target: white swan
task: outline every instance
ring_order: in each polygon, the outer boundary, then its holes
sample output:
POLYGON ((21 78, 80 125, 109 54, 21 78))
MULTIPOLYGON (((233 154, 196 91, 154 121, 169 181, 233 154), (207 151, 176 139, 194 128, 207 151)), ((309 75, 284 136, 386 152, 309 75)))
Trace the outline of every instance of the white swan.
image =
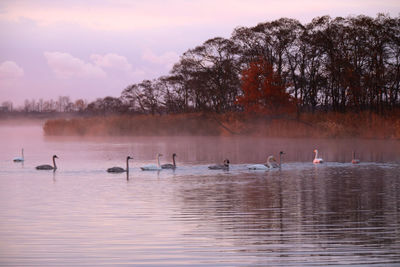
POLYGON ((175 157, 177 156, 176 153, 173 153, 172 157, 173 163, 173 164, 168 163, 166 164, 161 165, 161 168, 164 169, 174 169, 178 166, 176 166, 175 157))
POLYGON ((223 164, 212 165, 208 167, 209 169, 214 170, 228 170, 229 168, 229 163, 230 163, 229 159, 225 159, 223 163, 223 164))
POLYGON ((157 154, 156 159, 157 157, 157 165, 153 164, 151 164, 140 167, 142 169, 140 170, 147 171, 152 171, 161 170, 160 161, 160 156, 161 158, 162 154, 157 154))
POLYGON ((256 164, 248 165, 247 168, 251 170, 267 170, 271 168, 278 168, 279 166, 276 162, 276 160, 274 156, 270 155, 267 159, 267 162, 264 164, 256 164))
POLYGON ((53 160, 53 166, 47 164, 45 165, 40 165, 35 168, 38 170, 54 170, 54 172, 57 168, 55 160, 55 158, 59 158, 55 155, 54 154, 52 158, 53 160))
POLYGON ((270 168, 263 164, 252 164, 254 165, 249 165, 246 167, 250 170, 267 170, 270 168))
POLYGON ((108 167, 107 172, 113 173, 116 173, 129 172, 129 160, 134 158, 130 157, 129 155, 126 159, 126 169, 124 169, 120 167, 115 167, 109 168, 108 167))
POLYGON ((24 150, 22 147, 21 155, 23 156, 19 157, 16 157, 12 160, 15 162, 23 162, 24 160, 24 150))
POLYGON ((315 164, 323 163, 325 161, 321 158, 318 158, 318 150, 316 149, 314 150, 315 156, 315 157, 313 161, 314 165, 315 164))
POLYGON ((351 162, 352 164, 356 164, 360 163, 360 160, 355 158, 355 153, 353 150, 352 154, 352 158, 351 162))

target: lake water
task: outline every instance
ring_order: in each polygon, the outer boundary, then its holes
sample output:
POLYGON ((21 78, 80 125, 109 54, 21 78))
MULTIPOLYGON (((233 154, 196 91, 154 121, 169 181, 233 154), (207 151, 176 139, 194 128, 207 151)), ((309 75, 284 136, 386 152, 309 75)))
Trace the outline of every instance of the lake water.
POLYGON ((400 266, 400 141, 271 139, 243 137, 165 137, 107 138, 44 137, 40 125, 0 126, 0 266, 88 266, 111 265, 156 266, 327 266, 400 266), (163 152, 162 163, 171 162, 171 153, 178 153, 176 171, 144 172, 138 167, 155 162, 155 154, 163 152), (253 163, 263 163, 269 154, 277 155, 282 149, 285 153, 281 170, 249 171, 245 165, 253 163), (125 157, 132 155, 129 177, 124 174, 111 174, 104 171, 110 166, 125 166, 125 157), (34 166, 51 163, 53 153, 59 157, 57 171, 37 171, 34 166), (232 162, 229 171, 207 169, 208 165, 222 162, 226 157, 232 162), (312 163, 314 148, 318 148, 326 163, 317 166, 312 163), (23 146, 25 154, 25 163, 13 163, 12 158, 19 155, 23 146), (350 164, 352 149, 363 163, 356 165, 350 164))

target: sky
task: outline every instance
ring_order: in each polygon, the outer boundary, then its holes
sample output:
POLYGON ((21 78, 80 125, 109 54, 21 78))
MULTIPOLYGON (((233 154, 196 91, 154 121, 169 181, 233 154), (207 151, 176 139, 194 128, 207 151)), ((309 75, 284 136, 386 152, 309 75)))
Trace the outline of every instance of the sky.
POLYGON ((5 101, 12 101, 15 107, 22 106, 25 99, 56 99, 60 96, 68 96, 73 100, 81 98, 92 101, 100 97, 110 96, 119 97, 123 89, 132 84, 166 75, 184 52, 201 44, 210 38, 219 37, 229 38, 236 27, 243 26, 250 27, 262 22, 270 21, 284 17, 297 19, 303 23, 308 23, 315 17, 327 15, 335 16, 364 15, 374 17, 380 12, 395 17, 400 15, 400 2, 396 0, 328 0, 324 1, 304 0, 148 0, 71 0, 67 1, 55 0, 0 0, 0 105, 5 101))

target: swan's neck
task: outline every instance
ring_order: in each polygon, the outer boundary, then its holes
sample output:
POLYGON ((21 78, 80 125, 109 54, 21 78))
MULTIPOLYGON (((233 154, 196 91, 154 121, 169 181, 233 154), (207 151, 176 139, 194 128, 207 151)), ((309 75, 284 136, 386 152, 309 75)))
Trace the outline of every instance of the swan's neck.
POLYGON ((22 159, 24 159, 24 150, 22 148, 22 159))
POLYGON ((315 150, 315 159, 319 158, 318 157, 318 150, 315 150))
POLYGON ((173 156, 173 166, 176 167, 175 156, 173 156))
POLYGON ((270 163, 271 157, 269 157, 268 156, 266 165, 269 167, 271 167, 271 161, 270 163))
POLYGON ((355 158, 355 154, 354 150, 352 154, 353 158, 354 160, 355 158))
POLYGON ((157 159, 158 167, 160 167, 160 156, 158 155, 157 159))
POLYGON ((55 161, 55 157, 53 157, 53 165, 54 169, 57 169, 56 162, 55 161))
POLYGON ((126 171, 129 172, 129 158, 127 158, 126 161, 126 171))

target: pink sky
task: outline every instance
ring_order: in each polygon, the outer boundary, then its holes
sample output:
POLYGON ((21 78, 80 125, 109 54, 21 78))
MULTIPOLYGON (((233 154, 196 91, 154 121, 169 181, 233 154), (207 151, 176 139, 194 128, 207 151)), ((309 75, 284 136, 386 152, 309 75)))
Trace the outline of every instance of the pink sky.
POLYGON ((24 1, 2 0, 0 4, 0 104, 5 101, 12 101, 17 106, 22 105, 25 99, 55 99, 62 95, 69 95, 72 100, 83 98, 92 101, 98 97, 119 96, 122 90, 130 84, 167 75, 173 64, 179 60, 179 56, 188 49, 201 44, 208 39, 218 36, 229 38, 234 28, 238 26, 253 26, 260 22, 269 21, 285 17, 298 19, 303 23, 309 23, 313 17, 328 15, 332 16, 365 15, 375 17, 377 13, 385 13, 394 16, 400 15, 400 3, 396 0, 337 0, 333 1, 259 0, 240 1, 236 0, 138 0, 56 1, 48 0, 24 1))

